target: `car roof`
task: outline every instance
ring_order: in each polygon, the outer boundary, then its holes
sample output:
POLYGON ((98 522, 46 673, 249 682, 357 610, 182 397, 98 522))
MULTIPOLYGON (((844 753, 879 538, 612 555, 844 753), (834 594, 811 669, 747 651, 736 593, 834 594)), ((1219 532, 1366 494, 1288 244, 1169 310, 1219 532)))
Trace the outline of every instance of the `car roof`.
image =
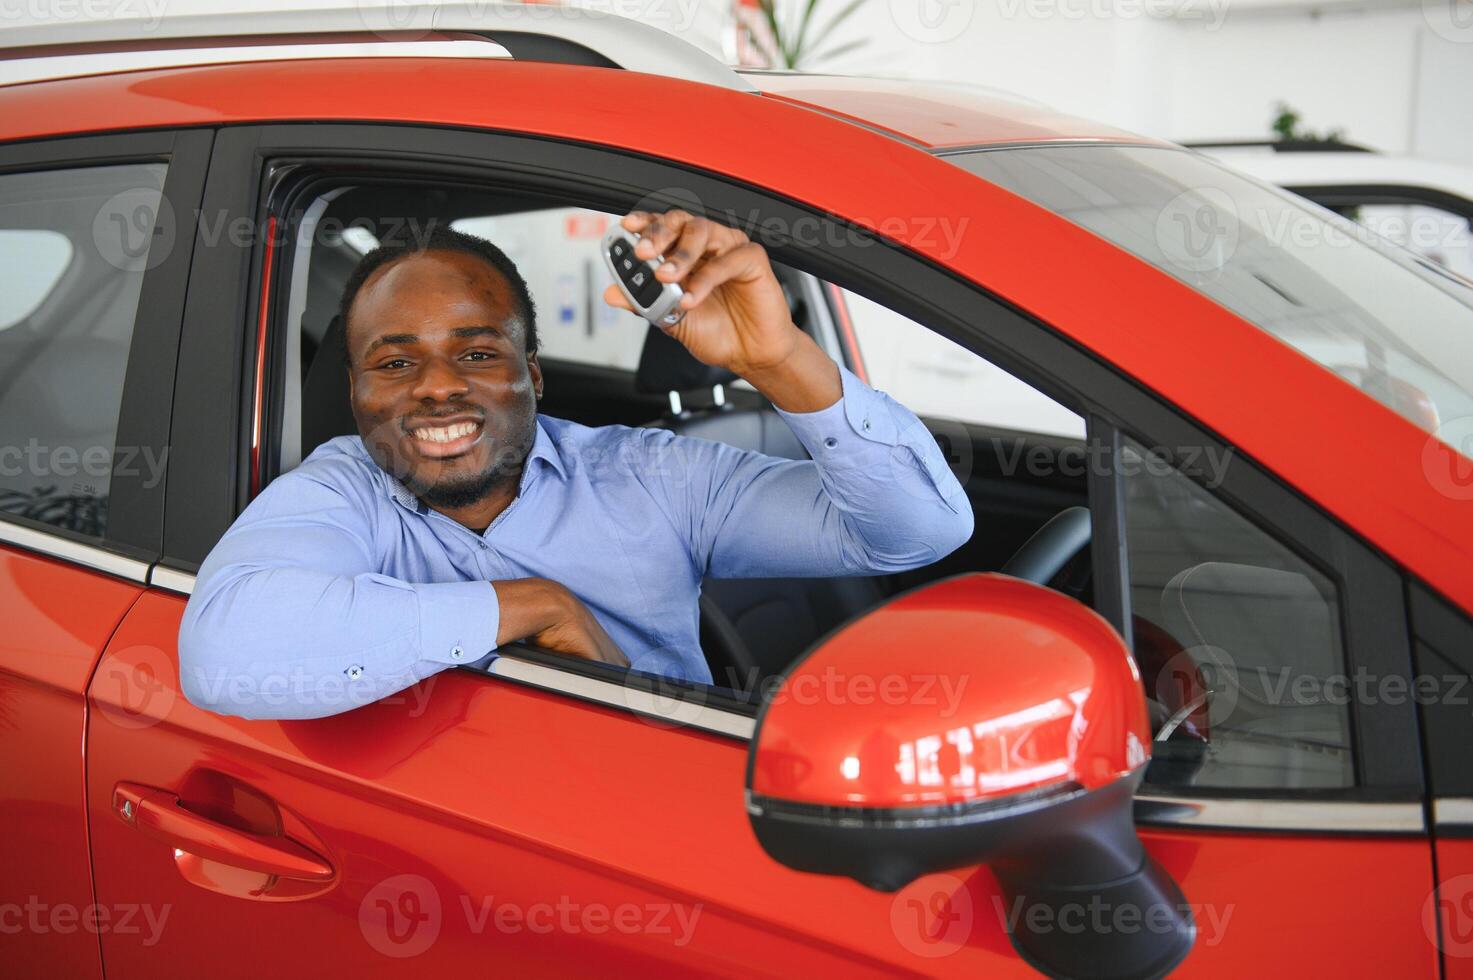
POLYGON ((742 71, 764 95, 802 105, 927 148, 936 149, 1028 143, 1095 142, 1171 145, 1096 122, 1072 116, 1020 95, 981 86, 935 81, 786 72, 742 71))
MULTIPOLYGON (((1065 142, 1100 142, 1172 145, 1059 111, 1018 94, 962 83, 791 72, 744 70, 733 74, 765 97, 808 108, 921 148, 940 150, 968 147, 1065 142)), ((203 65, 399 57, 475 60, 504 64, 514 61, 501 46, 483 41, 451 40, 365 42, 354 38, 338 44, 308 43, 244 46, 127 50, 35 59, 11 64, 9 84, 0 84, 0 94, 21 85, 63 85, 68 78, 88 77, 106 81, 101 88, 125 92, 138 72, 148 71, 155 77, 191 74, 203 65)))

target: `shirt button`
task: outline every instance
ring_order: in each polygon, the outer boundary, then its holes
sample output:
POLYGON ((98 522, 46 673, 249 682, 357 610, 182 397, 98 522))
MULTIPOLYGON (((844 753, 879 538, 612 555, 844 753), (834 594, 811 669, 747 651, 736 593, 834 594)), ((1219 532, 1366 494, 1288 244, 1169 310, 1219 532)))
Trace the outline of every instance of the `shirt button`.
POLYGON ((463 658, 463 649, 459 646, 455 646, 450 653, 452 659, 459 660, 463 658))
POLYGON ((838 440, 832 436, 824 439, 824 444, 826 448, 831 449, 837 448, 838 440))
POLYGON ((865 418, 862 423, 862 427, 864 431, 870 431, 871 427, 871 423, 869 419, 865 418))
POLYGON ((351 665, 344 673, 352 680, 356 680, 362 677, 364 669, 361 665, 351 665))

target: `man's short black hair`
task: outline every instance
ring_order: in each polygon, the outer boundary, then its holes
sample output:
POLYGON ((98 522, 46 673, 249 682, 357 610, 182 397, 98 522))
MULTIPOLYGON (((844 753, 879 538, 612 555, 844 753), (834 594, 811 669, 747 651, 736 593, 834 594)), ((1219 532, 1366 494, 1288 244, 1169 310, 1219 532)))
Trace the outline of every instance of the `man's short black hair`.
POLYGON ((535 305, 525 281, 509 257, 488 240, 434 222, 428 235, 416 237, 412 240, 397 240, 381 245, 362 257, 345 284, 339 310, 345 358, 347 354, 348 313, 363 284, 375 271, 396 260, 414 254, 430 251, 460 252, 481 258, 495 269, 509 284, 523 325, 527 355, 535 354, 538 348, 535 305))

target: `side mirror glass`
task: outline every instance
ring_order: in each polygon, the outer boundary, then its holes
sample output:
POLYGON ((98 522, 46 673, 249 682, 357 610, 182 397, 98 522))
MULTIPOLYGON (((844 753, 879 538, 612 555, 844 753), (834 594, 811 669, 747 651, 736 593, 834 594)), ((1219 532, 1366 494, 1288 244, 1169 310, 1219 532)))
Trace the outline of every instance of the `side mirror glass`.
POLYGON ((1047 588, 997 574, 970 574, 929 585, 901 596, 838 631, 791 668, 760 711, 750 750, 746 796, 750 821, 762 847, 777 861, 797 870, 850 877, 878 891, 895 891, 923 874, 989 863, 1009 908, 1016 908, 1010 939, 1027 962, 1049 975, 1075 977, 1158 977, 1173 969, 1190 950, 1196 932, 1180 888, 1144 851, 1133 824, 1133 795, 1149 760, 1150 739, 1144 694, 1133 660, 1113 627, 1083 604, 1047 588), (1029 923, 1056 923, 1065 908, 1093 902, 1139 909, 1137 920, 1152 927, 1111 932, 1030 930, 1029 923))

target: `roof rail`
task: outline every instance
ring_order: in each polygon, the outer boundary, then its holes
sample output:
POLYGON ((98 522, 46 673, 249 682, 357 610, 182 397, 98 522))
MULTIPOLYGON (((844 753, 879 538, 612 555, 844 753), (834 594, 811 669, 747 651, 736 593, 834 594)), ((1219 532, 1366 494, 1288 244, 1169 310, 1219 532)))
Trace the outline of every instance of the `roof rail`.
POLYGON ((1179 144, 1190 149, 1221 149, 1258 148, 1269 149, 1276 153, 1339 152, 1376 153, 1369 147, 1336 139, 1312 140, 1280 140, 1239 140, 1189 141, 1179 144))
POLYGON ((683 39, 656 27, 596 9, 550 3, 505 3, 482 0, 445 4, 396 2, 376 7, 364 2, 344 8, 187 15, 46 24, 12 28, 0 35, 0 60, 100 54, 110 52, 269 44, 334 43, 370 40, 395 41, 480 39, 494 41, 518 60, 610 67, 680 78, 744 92, 757 92, 756 87, 728 66, 683 39))

